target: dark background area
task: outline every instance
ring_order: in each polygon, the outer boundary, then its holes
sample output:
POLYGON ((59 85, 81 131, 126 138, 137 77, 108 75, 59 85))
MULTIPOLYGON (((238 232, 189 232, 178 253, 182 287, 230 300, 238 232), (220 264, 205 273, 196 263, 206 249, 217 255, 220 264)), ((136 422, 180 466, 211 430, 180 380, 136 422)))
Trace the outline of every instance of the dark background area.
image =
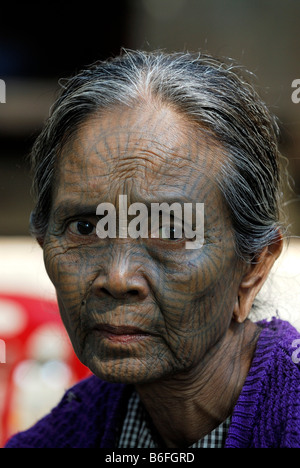
POLYGON ((300 104, 293 104, 291 82, 300 77, 300 2, 296 0, 133 0, 114 1, 106 2, 64 3, 42 2, 35 4, 10 2, 9 6, 1 7, 0 52, 0 78, 6 82, 6 102, 0 105, 0 236, 28 235, 28 220, 32 205, 27 157, 34 139, 46 118, 57 91, 59 78, 69 76, 81 68, 97 60, 117 55, 122 47, 149 49, 162 48, 170 51, 186 49, 191 50, 205 50, 221 56, 230 56, 255 73, 258 90, 279 119, 282 131, 282 151, 289 161, 290 172, 295 182, 294 194, 287 193, 288 204, 286 209, 289 213, 292 235, 300 235, 300 202, 298 196, 300 192, 300 104))
POLYGON ((2 77, 37 78, 47 79, 52 78, 56 79, 62 76, 72 73, 83 66, 97 59, 103 59, 112 54, 118 53, 125 39, 128 28, 128 17, 130 9, 127 0, 119 1, 112 0, 108 2, 99 2, 59 3, 48 2, 30 3, 12 2, 10 7, 4 7, 5 16, 2 18, 0 36, 1 68, 2 77))

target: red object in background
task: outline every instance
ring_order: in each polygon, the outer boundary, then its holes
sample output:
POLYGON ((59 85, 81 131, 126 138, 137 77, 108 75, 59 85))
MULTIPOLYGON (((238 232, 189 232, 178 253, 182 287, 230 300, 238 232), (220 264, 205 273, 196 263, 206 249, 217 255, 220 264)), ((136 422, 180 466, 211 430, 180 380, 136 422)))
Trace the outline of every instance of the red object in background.
POLYGON ((73 384, 90 374, 89 370, 79 361, 74 352, 60 317, 56 301, 46 300, 34 297, 12 294, 0 294, 0 392, 0 410, 1 422, 0 429, 1 447, 13 432, 10 421, 12 412, 15 411, 14 402, 15 387, 14 374, 22 362, 45 362, 52 359, 60 359, 67 365, 68 374, 70 370, 70 383, 73 384))

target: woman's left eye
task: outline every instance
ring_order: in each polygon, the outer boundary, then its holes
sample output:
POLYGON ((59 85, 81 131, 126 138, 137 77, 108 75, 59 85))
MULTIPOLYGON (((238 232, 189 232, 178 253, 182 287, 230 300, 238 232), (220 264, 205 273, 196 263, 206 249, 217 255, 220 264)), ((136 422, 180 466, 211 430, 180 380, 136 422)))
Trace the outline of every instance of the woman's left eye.
POLYGON ((176 240, 180 238, 182 238, 182 227, 174 224, 175 225, 167 226, 161 226, 159 230, 159 238, 165 240, 176 240))
POLYGON ((88 221, 82 220, 78 221, 77 221, 70 223, 69 228, 71 232, 78 235, 78 234, 84 236, 89 236, 94 233, 95 228, 94 224, 88 221))

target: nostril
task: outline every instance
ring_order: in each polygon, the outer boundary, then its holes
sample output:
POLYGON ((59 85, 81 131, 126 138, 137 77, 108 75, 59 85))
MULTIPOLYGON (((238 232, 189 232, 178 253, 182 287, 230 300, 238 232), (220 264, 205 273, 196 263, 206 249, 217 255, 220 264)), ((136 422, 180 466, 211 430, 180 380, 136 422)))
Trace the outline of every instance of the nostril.
POLYGON ((106 296, 112 296, 114 297, 123 299, 133 297, 138 297, 140 293, 139 294, 139 290, 135 289, 130 289, 126 290, 109 288, 108 288, 103 287, 98 289, 97 293, 98 297, 99 295, 106 296))
POLYGON ((140 294, 139 290, 135 289, 129 289, 125 290, 115 290, 107 293, 113 295, 115 298, 126 299, 134 298, 139 296, 140 294))
POLYGON ((148 285, 144 278, 140 277, 126 275, 116 274, 111 272, 108 276, 100 275, 95 279, 91 287, 92 292, 98 296, 107 297, 111 296, 117 299, 126 299, 143 300, 148 295, 149 291, 148 285))
POLYGON ((110 295, 109 291, 105 288, 103 286, 101 289, 100 287, 98 291, 100 292, 105 296, 110 295))

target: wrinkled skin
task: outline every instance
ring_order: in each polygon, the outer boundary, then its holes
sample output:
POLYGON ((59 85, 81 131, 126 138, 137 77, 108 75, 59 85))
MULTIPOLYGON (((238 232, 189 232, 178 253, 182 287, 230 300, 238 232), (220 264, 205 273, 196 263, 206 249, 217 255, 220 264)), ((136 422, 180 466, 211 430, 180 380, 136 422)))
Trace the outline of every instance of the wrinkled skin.
POLYGON ((62 317, 78 355, 97 375, 110 380, 133 382, 152 380, 171 373, 177 373, 199 364, 208 349, 222 337, 230 322, 239 279, 239 271, 234 250, 234 239, 227 211, 211 176, 217 169, 215 159, 220 158, 221 153, 204 134, 198 143, 189 134, 192 130, 174 113, 166 109, 137 112, 124 109, 87 123, 63 151, 59 166, 50 224, 44 248, 47 269, 57 291, 62 317), (109 201, 117 206, 120 193, 128 195, 128 203, 166 201, 171 203, 175 199, 184 202, 205 202, 205 246, 194 251, 187 250, 183 241, 152 239, 99 239, 95 231, 86 237, 76 233, 76 219, 86 219, 96 225, 96 208, 99 203, 109 201), (150 335, 140 343, 122 346, 101 340, 92 329, 97 323, 116 325, 134 325, 150 335), (91 206, 90 216, 81 216, 85 205, 91 206), (67 208, 59 215, 58 210, 63 202, 67 208), (63 230, 71 215, 74 221, 63 230), (71 204, 78 205, 78 211, 71 211, 71 204))
MULTIPOLYGON (((234 355, 253 338, 254 332, 250 325, 250 333, 245 333, 247 320, 233 320, 235 310, 237 318, 241 282, 248 268, 235 254, 234 236, 228 211, 215 182, 216 175, 224 156, 222 149, 205 131, 197 129, 181 115, 163 105, 147 103, 132 109, 119 107, 89 118, 64 147, 58 161, 49 226, 43 244, 46 269, 56 289, 61 315, 78 357, 99 377, 114 382, 135 383, 155 423, 155 414, 161 412, 157 426, 167 444, 176 446, 178 439, 190 441, 214 426, 215 422, 227 415, 247 373, 253 350, 242 363, 233 366, 224 381, 229 390, 228 403, 220 378, 213 390, 219 400, 218 386, 225 401, 218 415, 218 402, 214 404, 214 418, 203 418, 214 420, 200 428, 195 426, 192 434, 167 435, 161 426, 163 407, 170 408, 165 402, 151 412, 151 388, 159 383, 162 396, 165 383, 168 382, 168 396, 174 391, 174 403, 179 390, 187 401, 185 390, 190 389, 189 395, 195 395, 203 383, 201 376, 209 382, 207 369, 211 369, 211 385, 221 369, 225 376, 230 354, 234 355), (189 250, 185 249, 185 239, 99 239, 94 230, 97 222, 96 207, 103 202, 110 202, 117 206, 119 195, 128 195, 128 205, 137 202, 202 202, 205 207, 205 243, 201 249, 189 250), (113 326, 134 326, 141 330, 142 339, 128 342, 114 341, 98 330, 104 323, 113 326), (77 231, 79 220, 88 221, 92 226, 88 236, 77 231), (230 386, 230 380, 234 381, 234 392, 230 386), (239 346, 235 354, 234 346, 239 346)), ((168 422, 170 428, 170 411, 166 410, 168 422)), ((205 407, 205 414, 209 413, 209 407, 205 407)))

